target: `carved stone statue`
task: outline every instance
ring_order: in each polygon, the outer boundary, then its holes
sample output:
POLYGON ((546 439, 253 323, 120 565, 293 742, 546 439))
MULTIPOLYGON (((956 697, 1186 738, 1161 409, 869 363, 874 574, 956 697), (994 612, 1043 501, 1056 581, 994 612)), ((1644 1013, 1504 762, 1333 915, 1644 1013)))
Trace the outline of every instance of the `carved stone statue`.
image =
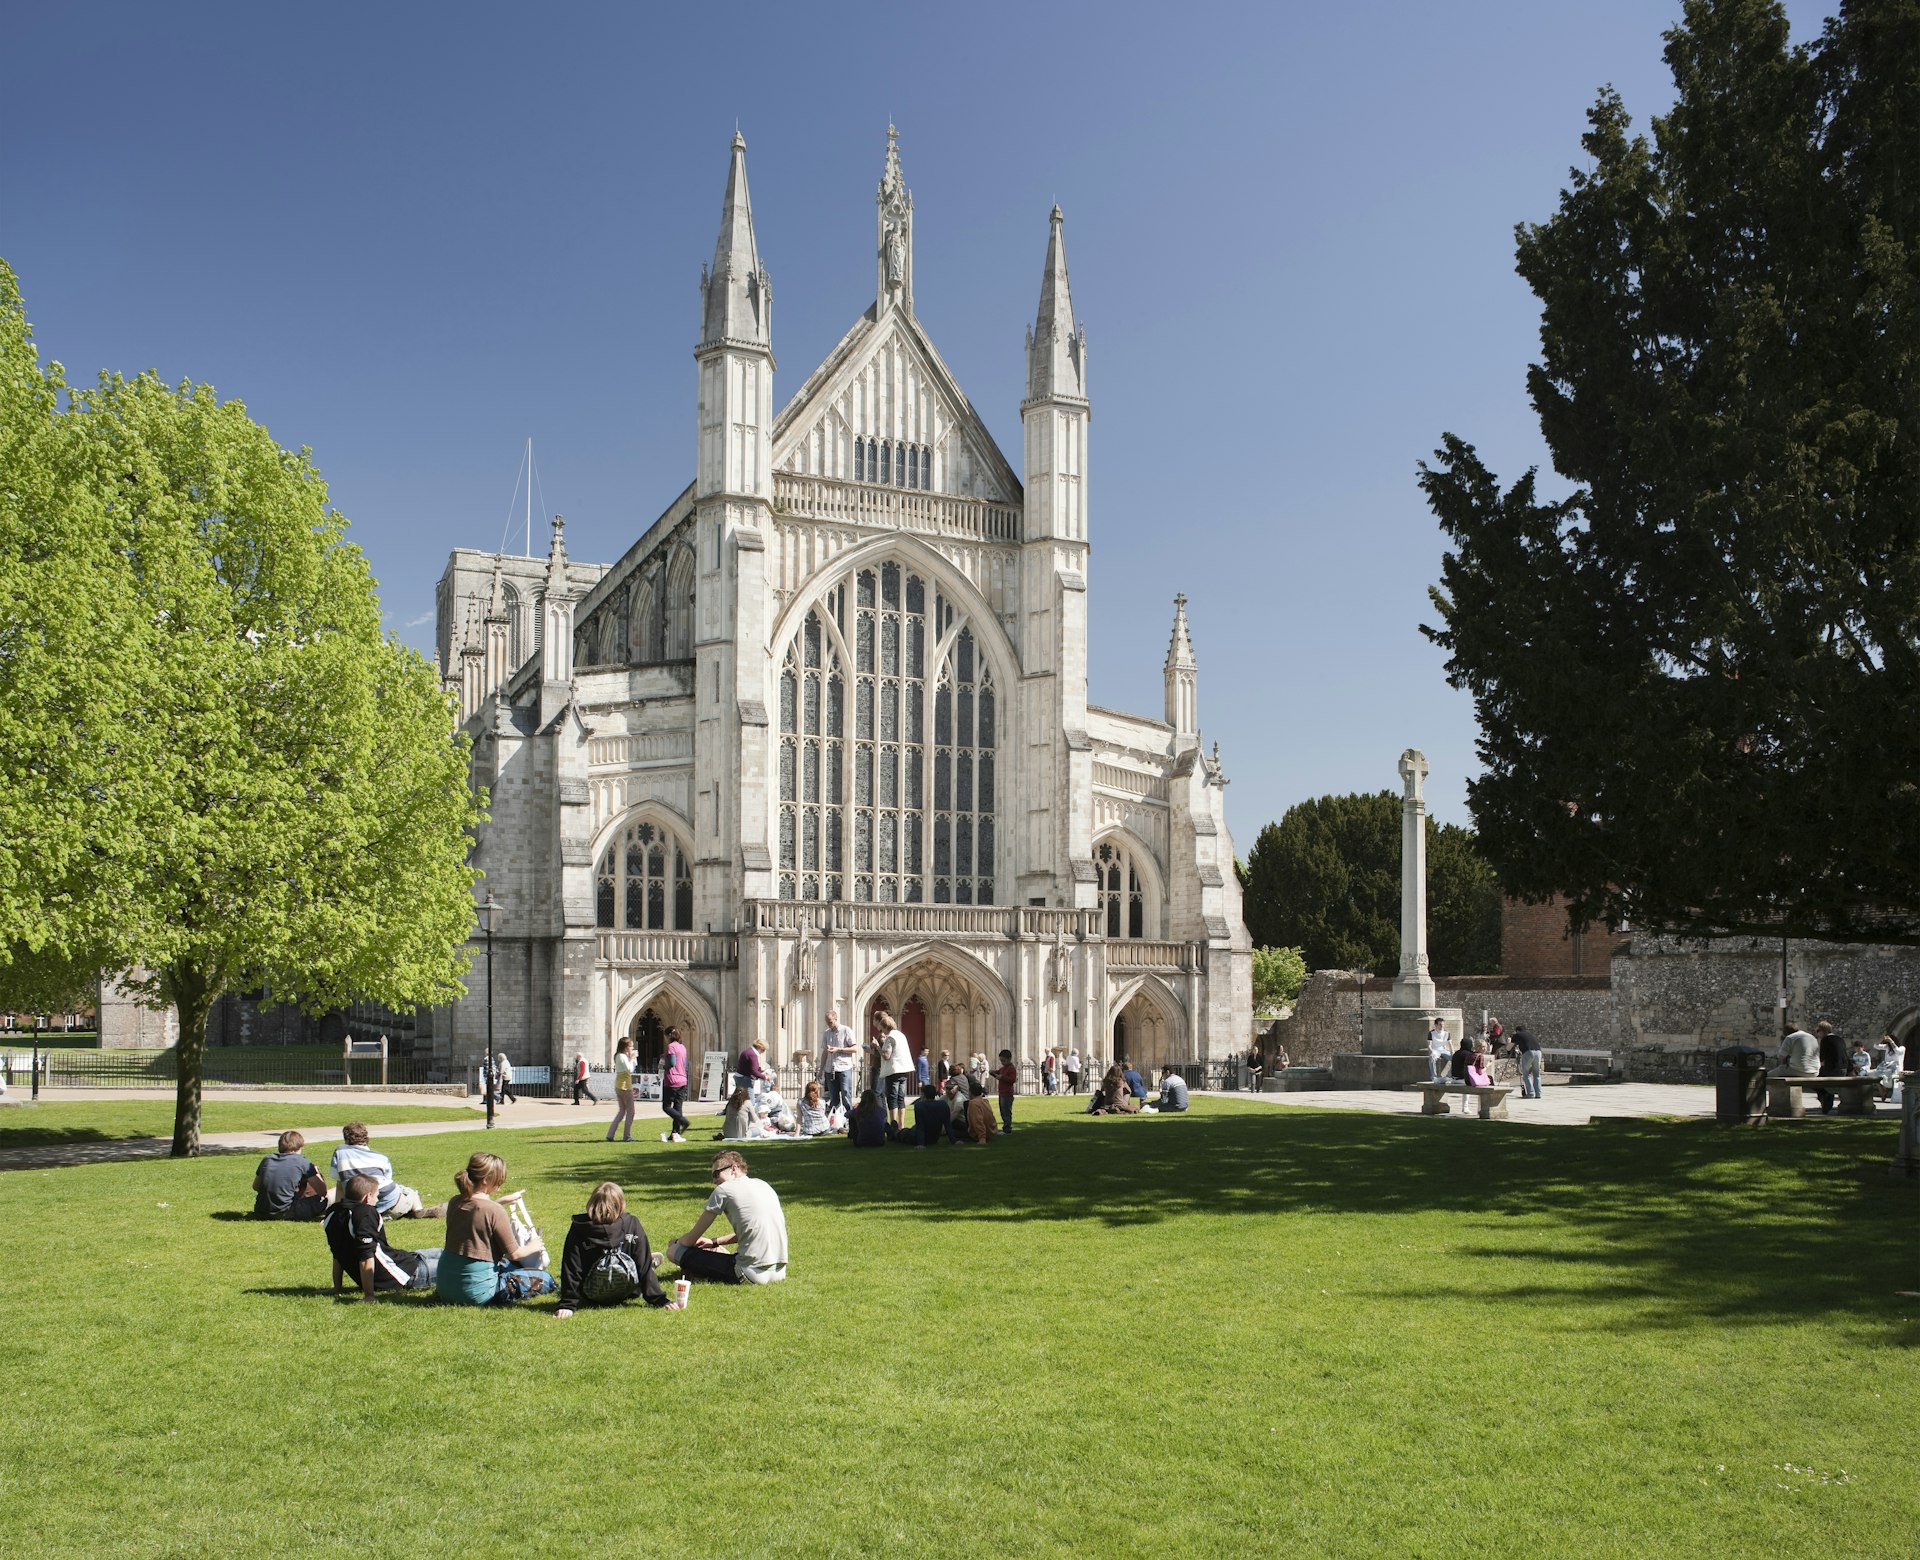
POLYGON ((796 994, 810 994, 815 989, 815 957, 813 940, 803 930, 796 949, 793 968, 793 984, 796 994))
POLYGON ((889 217, 886 227, 885 246, 889 286, 897 288, 904 284, 905 245, 902 224, 897 217, 889 217))
POLYGON ((1064 928, 1057 928, 1055 945, 1048 958, 1048 988, 1053 995, 1060 996, 1068 992, 1071 984, 1067 950, 1064 941, 1064 928))

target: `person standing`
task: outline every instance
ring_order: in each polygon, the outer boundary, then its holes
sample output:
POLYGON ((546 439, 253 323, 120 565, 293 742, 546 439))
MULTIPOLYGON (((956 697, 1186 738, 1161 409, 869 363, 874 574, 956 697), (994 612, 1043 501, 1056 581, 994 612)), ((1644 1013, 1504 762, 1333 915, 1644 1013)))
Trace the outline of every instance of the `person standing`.
POLYGON ((904 1125, 907 1104, 908 1080, 914 1076, 915 1069, 910 1044, 885 1007, 879 1007, 874 1011, 873 1026, 879 1053, 879 1069, 890 1128, 898 1129, 904 1125))
POLYGON ((684 1143, 688 1120, 684 1112, 684 1103, 688 1084, 687 1051, 676 1026, 667 1030, 662 1067, 662 1108, 670 1123, 670 1130, 660 1136, 663 1142, 684 1143))
POLYGON ((599 1103, 598 1099, 591 1089, 589 1065, 583 1053, 577 1053, 574 1064, 574 1075, 572 1095, 572 1104, 577 1107, 583 1093, 590 1103, 599 1103))
POLYGON ((517 1103, 517 1098, 512 1092, 513 1070, 507 1055, 503 1049, 495 1059, 495 1083, 498 1098, 503 1102, 517 1103))
POLYGON ((1523 1098, 1541 1099, 1543 1052, 1539 1042, 1523 1024, 1514 1029, 1513 1040, 1518 1049, 1518 1070, 1523 1098))
POLYGON ((930 1064, 928 1055, 924 1047, 915 1059, 916 1085, 923 1087, 930 1082, 930 1064))
POLYGON ((1080 1093, 1082 1075, 1081 1058, 1076 1046, 1070 1046, 1066 1054, 1065 1067, 1067 1078, 1067 1092, 1071 1094, 1080 1093))
POLYGON ((1056 1091, 1057 1081, 1055 1053, 1050 1049, 1043 1054, 1041 1065, 1041 1080, 1043 1095, 1052 1096, 1056 1091))
POLYGON ((823 1069, 826 1080, 826 1108, 829 1113, 838 1110, 844 1113, 851 1110, 854 1098, 852 1087, 854 1068, 859 1049, 856 1038, 851 1028, 840 1023, 837 1009, 830 1008, 826 1013, 823 1046, 825 1061, 823 1069))
POLYGON ((635 1107, 635 1070, 632 1052, 633 1041, 624 1036, 617 1044, 614 1059, 614 1098, 616 1105, 616 1113, 606 1132, 606 1141, 613 1142, 616 1131, 624 1127, 623 1141, 631 1142, 635 1107))
POLYGON ((997 1085, 998 1103, 1003 1132, 1010 1135, 1013 1130, 1013 1112, 1018 1073, 1011 1050, 1003 1049, 998 1053, 999 1065, 994 1075, 997 1085))

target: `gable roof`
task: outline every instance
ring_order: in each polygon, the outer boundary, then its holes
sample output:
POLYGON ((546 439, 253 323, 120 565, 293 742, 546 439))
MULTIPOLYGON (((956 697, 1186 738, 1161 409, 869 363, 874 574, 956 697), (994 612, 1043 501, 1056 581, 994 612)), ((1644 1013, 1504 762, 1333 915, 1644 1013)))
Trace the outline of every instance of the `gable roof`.
MULTIPOLYGON (((1022 483, 913 313, 897 306, 881 313, 875 304, 860 317, 778 414, 773 431, 772 463, 775 470, 785 469, 824 416, 832 413, 889 345, 897 342, 932 392, 947 425, 969 448, 975 473, 992 491, 981 495, 1016 504, 1022 502, 1022 483)), ((857 429, 886 437, 881 429, 857 429)))

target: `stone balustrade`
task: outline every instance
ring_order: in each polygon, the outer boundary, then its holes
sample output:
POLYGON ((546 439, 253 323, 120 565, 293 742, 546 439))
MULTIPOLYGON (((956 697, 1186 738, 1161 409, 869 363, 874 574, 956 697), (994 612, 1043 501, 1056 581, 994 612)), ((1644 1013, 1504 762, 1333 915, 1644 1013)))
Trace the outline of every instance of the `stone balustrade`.
POLYGON ((1014 543, 1021 540, 1021 511, 1017 506, 984 499, 784 472, 774 473, 773 510, 776 516, 787 514, 823 520, 960 537, 987 542, 1014 543))
POLYGON ((1012 939, 1025 936, 1051 942, 1060 936, 1075 942, 1096 938, 1097 912, 1028 906, 975 906, 944 904, 833 901, 750 900, 744 906, 743 925, 748 930, 766 932, 809 931, 817 935, 832 931, 903 936, 945 935, 1012 939))
POLYGON ((1106 964, 1110 971, 1139 969, 1165 971, 1181 971, 1199 967, 1198 950, 1195 944, 1140 940, 1114 940, 1106 944, 1106 964))
POLYGON ((732 968, 738 964, 738 939, 735 935, 661 930, 601 931, 597 934, 599 963, 603 966, 661 968, 732 968))

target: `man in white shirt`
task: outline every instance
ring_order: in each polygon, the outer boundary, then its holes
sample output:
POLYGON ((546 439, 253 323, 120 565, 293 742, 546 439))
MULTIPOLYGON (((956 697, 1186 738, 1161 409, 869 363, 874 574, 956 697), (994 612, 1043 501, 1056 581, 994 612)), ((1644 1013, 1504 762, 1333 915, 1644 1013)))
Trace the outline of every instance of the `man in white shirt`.
POLYGON ((1081 1056, 1076 1047, 1070 1047, 1066 1056, 1065 1065, 1067 1076, 1067 1092, 1072 1093, 1079 1093, 1082 1073, 1081 1056))
POLYGON ((427 1209, 419 1192, 395 1181, 390 1158, 368 1147, 370 1135, 366 1124, 357 1121, 346 1124, 342 1130, 343 1144, 333 1152, 330 1168, 337 1186, 344 1187, 346 1181, 355 1175, 366 1175, 376 1183, 375 1208, 382 1217, 444 1217, 444 1203, 427 1209))
POLYGON ((749 1176, 744 1158, 731 1149, 716 1156, 712 1164, 713 1191, 695 1225, 684 1235, 668 1244, 667 1255, 685 1277, 736 1283, 765 1284, 783 1281, 787 1274, 788 1242, 784 1214, 778 1195, 769 1184, 749 1176), (725 1215, 733 1231, 729 1236, 714 1238, 704 1234, 717 1215, 725 1215), (720 1248, 735 1245, 731 1253, 720 1248))
POLYGON ((830 1008, 826 1015, 826 1026, 822 1041, 824 1057, 822 1070, 826 1084, 825 1106, 829 1112, 837 1108, 843 1112, 850 1112, 854 1103, 852 1089, 853 1071, 858 1052, 858 1044, 851 1028, 840 1024, 837 1009, 830 1008))
POLYGON ((1453 1045, 1444 1021, 1437 1017, 1431 1023, 1428 1039, 1429 1082, 1445 1082, 1449 1075, 1453 1045))
POLYGON ((1801 1028, 1795 1028, 1783 1040, 1775 1055, 1775 1071, 1778 1076, 1807 1077, 1816 1076, 1819 1072, 1819 1045, 1815 1036, 1801 1028))

